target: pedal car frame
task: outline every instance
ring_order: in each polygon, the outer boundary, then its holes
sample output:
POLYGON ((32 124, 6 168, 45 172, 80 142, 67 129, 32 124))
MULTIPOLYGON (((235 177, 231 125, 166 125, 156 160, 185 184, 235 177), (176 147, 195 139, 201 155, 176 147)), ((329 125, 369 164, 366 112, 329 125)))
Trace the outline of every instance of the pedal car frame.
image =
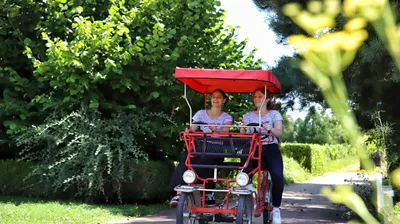
MULTIPOLYGON (((183 177, 187 184, 175 187, 175 191, 183 192, 177 208, 177 223, 184 223, 185 218, 191 223, 206 223, 210 221, 222 222, 251 223, 252 215, 259 216, 263 214, 264 223, 270 223, 270 212, 272 208, 270 192, 271 188, 271 180, 268 171, 262 169, 261 156, 263 140, 265 136, 260 134, 261 124, 261 115, 259 112, 258 133, 214 132, 210 133, 196 132, 190 130, 181 132, 179 137, 184 141, 188 154, 185 164, 188 169, 183 177), (207 157, 234 158, 239 158, 241 162, 233 162, 221 164, 196 164, 193 158, 209 158, 207 157), (218 192, 226 194, 223 202, 211 207, 205 204, 205 198, 206 192, 218 192), (257 177, 257 192, 252 191, 239 184, 238 177, 245 184, 245 177, 254 173, 257 177), (217 177, 220 169, 236 170, 240 171, 235 180, 217 177), (210 181, 220 182, 226 185, 225 189, 206 189, 206 183, 210 181), (196 169, 213 169, 213 177, 204 178, 197 175, 196 169), (231 194, 238 195, 238 205, 229 204, 229 198, 231 194), (244 174, 243 170, 249 167, 249 163, 257 164, 244 174)), ((270 71, 262 70, 232 70, 175 68, 175 78, 184 84, 184 96, 190 111, 189 122, 192 126, 192 108, 187 97, 187 87, 197 92, 205 94, 210 93, 217 89, 221 89, 227 93, 252 93, 256 89, 263 88, 266 97, 268 92, 276 95, 280 90, 280 84, 278 80, 270 71)), ((225 125, 210 125, 206 126, 227 126, 225 125)), ((265 96, 262 106, 267 101, 265 96)), ((238 127, 248 127, 246 126, 234 126, 238 127)))

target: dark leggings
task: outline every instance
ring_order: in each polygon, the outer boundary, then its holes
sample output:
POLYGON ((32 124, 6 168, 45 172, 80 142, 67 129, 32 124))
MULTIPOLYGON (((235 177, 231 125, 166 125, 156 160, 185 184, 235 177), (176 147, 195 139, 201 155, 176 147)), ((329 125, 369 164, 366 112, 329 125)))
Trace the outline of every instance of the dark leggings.
MULTIPOLYGON (((168 190, 170 193, 173 192, 175 187, 181 184, 185 184, 183 182, 182 176, 183 174, 187 169, 185 165, 185 162, 188 154, 186 153, 185 152, 182 156, 180 161, 173 174, 169 185, 168 190)), ((223 158, 207 158, 197 157, 191 159, 191 164, 196 164, 219 165, 223 163, 223 158)), ((213 174, 214 170, 210 168, 211 169, 199 168, 195 168, 194 170, 196 171, 197 175, 201 177, 202 178, 208 178, 213 177, 214 173, 213 174)), ((215 189, 216 185, 217 184, 213 181, 208 181, 206 184, 206 188, 211 189, 215 189)))
MULTIPOLYGON (((278 144, 267 144, 262 146, 262 162, 263 168, 267 169, 271 176, 273 185, 272 186, 272 203, 274 207, 280 207, 281 203, 284 186, 283 169, 283 162, 281 153, 279 149, 278 144)), ((254 159, 250 165, 243 172, 249 172, 252 168, 252 164, 255 168, 256 162, 254 159)), ((251 179, 253 175, 249 178, 251 179)))

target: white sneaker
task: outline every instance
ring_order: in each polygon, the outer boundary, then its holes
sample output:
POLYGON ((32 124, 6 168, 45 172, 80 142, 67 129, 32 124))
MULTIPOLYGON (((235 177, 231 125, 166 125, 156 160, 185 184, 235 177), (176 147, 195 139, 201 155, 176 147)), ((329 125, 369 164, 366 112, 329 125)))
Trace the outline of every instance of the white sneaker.
POLYGON ((271 213, 272 213, 272 224, 281 224, 281 222, 280 209, 276 207, 274 207, 271 213))
POLYGON ((253 191, 253 187, 251 183, 249 184, 245 187, 245 188, 251 191, 253 191))

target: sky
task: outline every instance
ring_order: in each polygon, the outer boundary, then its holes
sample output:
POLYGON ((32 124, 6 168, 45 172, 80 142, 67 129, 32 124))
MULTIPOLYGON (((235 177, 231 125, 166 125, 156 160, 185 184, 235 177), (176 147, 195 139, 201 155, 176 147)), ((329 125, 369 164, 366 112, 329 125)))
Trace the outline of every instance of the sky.
POLYGON ((241 39, 248 38, 248 48, 245 50, 250 50, 254 48, 259 49, 255 56, 266 62, 267 65, 271 67, 275 65, 278 58, 283 55, 291 55, 292 49, 276 42, 277 38, 274 32, 270 30, 266 21, 267 17, 266 13, 259 12, 252 0, 221 0, 221 7, 227 11, 225 21, 226 25, 238 26, 239 36, 241 39))
MULTIPOLYGON (((276 35, 269 27, 267 23, 267 15, 259 11, 251 0, 221 0, 221 7, 227 11, 225 21, 225 25, 239 26, 238 30, 240 39, 248 38, 248 46, 246 50, 249 51, 254 48, 257 48, 256 58, 261 58, 269 67, 273 67, 277 64, 277 60, 284 55, 292 55, 292 49, 282 44, 278 44, 276 35)), ((295 119, 300 118, 304 119, 306 115, 306 112, 299 111, 298 104, 295 104, 296 110, 287 112, 288 115, 295 119)))

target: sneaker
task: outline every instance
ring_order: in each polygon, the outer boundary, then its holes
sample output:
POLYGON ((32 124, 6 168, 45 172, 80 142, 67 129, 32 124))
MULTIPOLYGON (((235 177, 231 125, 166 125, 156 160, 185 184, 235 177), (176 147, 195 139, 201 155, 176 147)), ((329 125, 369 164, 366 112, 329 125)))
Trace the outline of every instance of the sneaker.
POLYGON ((171 207, 177 207, 178 203, 179 203, 180 195, 176 195, 178 196, 175 196, 171 199, 170 204, 171 207))
POLYGON ((248 190, 253 191, 253 185, 252 184, 248 184, 245 188, 248 190))
POLYGON ((272 224, 281 224, 281 222, 280 209, 276 207, 275 206, 272 210, 272 224))
POLYGON ((214 197, 213 194, 206 194, 205 199, 205 204, 210 205, 214 205, 216 202, 214 197))

